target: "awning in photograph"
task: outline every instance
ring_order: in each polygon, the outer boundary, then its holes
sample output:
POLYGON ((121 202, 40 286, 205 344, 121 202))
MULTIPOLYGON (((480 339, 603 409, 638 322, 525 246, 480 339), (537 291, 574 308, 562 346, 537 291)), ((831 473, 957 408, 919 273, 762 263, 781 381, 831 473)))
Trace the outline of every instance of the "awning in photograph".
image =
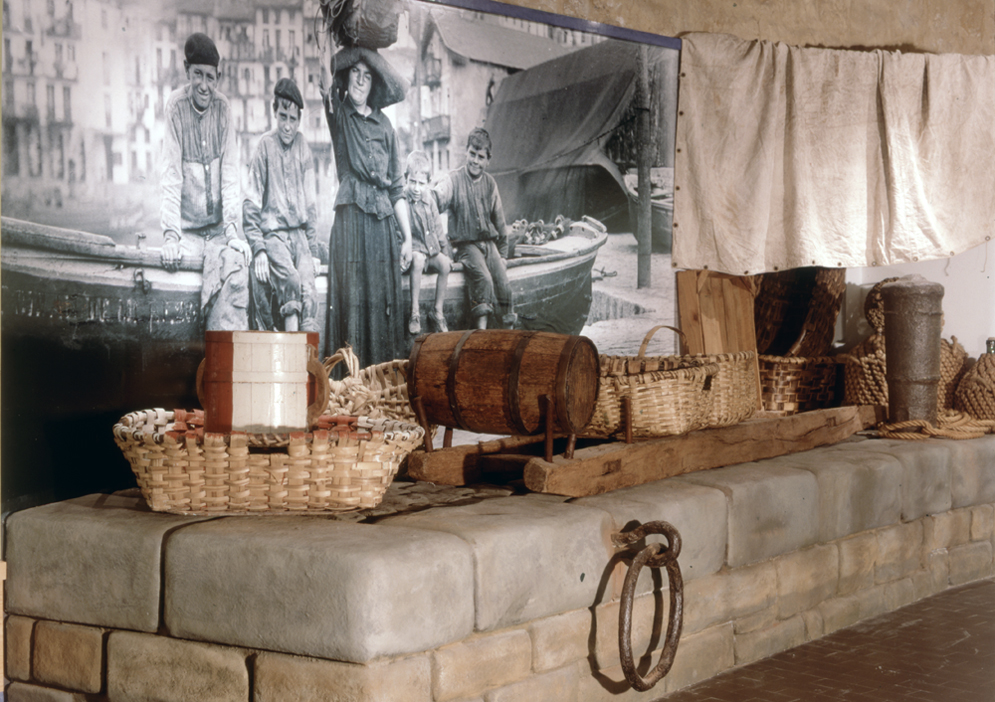
MULTIPOLYGON (((492 136, 493 152, 489 170, 497 180, 509 219, 522 217, 532 220, 563 214, 573 218, 603 214, 610 201, 624 208, 626 201, 623 173, 605 149, 617 129, 631 130, 634 139, 640 44, 620 41, 606 41, 504 78, 484 125, 492 136)), ((673 166, 673 115, 676 98, 677 51, 648 46, 655 144, 654 165, 673 166)))

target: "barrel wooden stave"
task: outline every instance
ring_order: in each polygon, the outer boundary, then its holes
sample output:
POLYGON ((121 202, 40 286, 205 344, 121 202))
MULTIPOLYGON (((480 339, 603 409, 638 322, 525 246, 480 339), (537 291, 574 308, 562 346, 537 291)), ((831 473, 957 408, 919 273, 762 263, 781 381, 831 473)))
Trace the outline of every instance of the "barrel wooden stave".
POLYGON ((545 332, 506 330, 474 330, 466 332, 448 332, 420 337, 413 348, 409 364, 409 385, 411 397, 420 397, 428 422, 483 433, 528 435, 542 431, 545 427, 540 400, 541 395, 548 395, 555 403, 554 431, 571 434, 586 424, 593 412, 598 386, 598 352, 589 339, 545 332))

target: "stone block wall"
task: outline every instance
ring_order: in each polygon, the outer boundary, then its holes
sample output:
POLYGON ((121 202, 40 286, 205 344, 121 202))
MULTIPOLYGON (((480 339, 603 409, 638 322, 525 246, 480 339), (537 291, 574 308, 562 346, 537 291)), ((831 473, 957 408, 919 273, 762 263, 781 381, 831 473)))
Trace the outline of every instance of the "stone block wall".
MULTIPOLYGON (((995 436, 963 442, 933 441, 924 444, 863 439, 787 457, 684 476, 576 501, 541 495, 503 497, 382 519, 375 524, 346 524, 318 516, 187 519, 147 512, 130 497, 94 496, 17 513, 8 520, 9 578, 5 637, 9 700, 236 700, 384 700, 438 702, 649 700, 955 586, 995 575, 995 436), (624 682, 617 643, 620 584, 627 564, 611 545, 611 533, 659 518, 671 521, 683 534, 684 628, 674 667, 656 689, 638 694, 624 682), (108 524, 130 525, 108 541, 108 524), (106 596, 91 602, 98 581, 106 596)), ((640 575, 633 615, 633 649, 645 672, 656 661, 664 639, 668 598, 666 576, 647 570, 640 575)))

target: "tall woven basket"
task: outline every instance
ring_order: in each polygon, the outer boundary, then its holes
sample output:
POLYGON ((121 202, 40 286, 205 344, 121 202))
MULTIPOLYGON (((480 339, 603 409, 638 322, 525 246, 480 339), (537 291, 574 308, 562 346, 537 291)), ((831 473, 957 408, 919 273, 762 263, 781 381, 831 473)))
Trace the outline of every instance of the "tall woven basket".
POLYGON ((379 504, 405 456, 423 441, 424 433, 420 426, 397 421, 362 417, 320 417, 316 430, 286 435, 220 434, 203 432, 203 411, 153 409, 126 414, 113 428, 114 439, 132 468, 141 491, 151 510, 181 514, 206 514, 338 512, 375 507, 379 504))

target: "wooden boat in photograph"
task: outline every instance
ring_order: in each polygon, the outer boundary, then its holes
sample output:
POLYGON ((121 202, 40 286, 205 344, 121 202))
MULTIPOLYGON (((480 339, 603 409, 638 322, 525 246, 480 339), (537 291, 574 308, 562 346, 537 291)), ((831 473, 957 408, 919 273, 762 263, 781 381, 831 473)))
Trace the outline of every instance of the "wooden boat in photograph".
MULTIPOLYGON (((4 217, 2 223, 2 327, 5 371, 20 373, 23 367, 42 383, 57 369, 59 382, 32 396, 43 397, 48 408, 129 408, 154 405, 181 406, 197 401, 193 385, 196 368, 204 354, 204 331, 200 311, 200 264, 185 261, 178 272, 170 272, 162 268, 159 249, 119 245, 107 236, 51 227, 4 217), (49 371, 41 374, 40 363, 49 371)), ((541 246, 519 246, 508 266, 521 328, 577 334, 586 321, 591 299, 591 269, 599 248, 605 243, 607 235, 593 227, 574 227, 573 233, 541 246)), ((467 328, 466 293, 463 273, 458 265, 450 277, 444 310, 450 329, 467 328)), ((424 275, 421 298, 424 321, 434 303, 436 275, 424 275)), ((318 277, 319 317, 325 318, 327 275, 318 277)), ((409 277, 404 277, 407 298, 409 277)))

